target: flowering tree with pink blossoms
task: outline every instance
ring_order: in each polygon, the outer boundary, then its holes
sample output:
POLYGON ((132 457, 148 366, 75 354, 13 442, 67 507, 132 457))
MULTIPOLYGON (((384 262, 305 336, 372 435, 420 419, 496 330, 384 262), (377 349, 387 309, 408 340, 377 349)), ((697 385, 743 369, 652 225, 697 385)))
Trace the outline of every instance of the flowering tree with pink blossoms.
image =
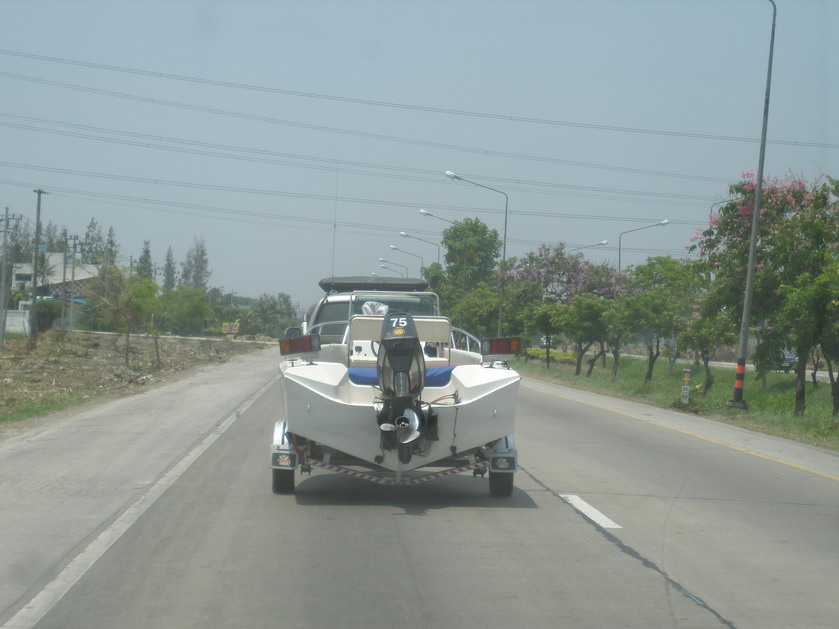
MULTIPOLYGON (((816 343, 822 343, 822 351, 828 351, 823 339, 825 330, 830 328, 827 313, 828 294, 816 299, 811 287, 834 262, 839 254, 839 181, 828 176, 812 183, 792 175, 769 179, 764 182, 755 265, 752 321, 767 323, 760 342, 769 344, 756 353, 756 369, 764 373, 774 367, 782 349, 788 345, 797 353, 795 415, 804 413, 807 358, 816 343)), ((734 310, 743 303, 754 201, 755 183, 752 173, 746 173, 743 180, 730 187, 730 200, 711 215, 709 227, 696 236, 690 249, 700 254, 713 268, 715 297, 720 305, 734 310)))
MULTIPOLYGON (((537 296, 527 311, 532 326, 548 337, 563 331, 574 343, 577 367, 576 372, 581 374, 581 362, 585 353, 593 344, 598 343, 600 349, 594 360, 605 352, 608 341, 607 326, 604 318, 608 303, 627 293, 624 284, 625 276, 607 263, 593 264, 580 253, 568 254, 564 242, 553 245, 543 245, 519 260, 512 271, 514 285, 537 296)), ((590 362, 589 375, 595 363, 590 362)))
POLYGON ((535 284, 542 289, 544 299, 563 304, 570 304, 575 295, 582 293, 590 293, 607 298, 613 298, 626 292, 620 272, 608 264, 593 264, 580 253, 569 254, 566 250, 564 242, 553 245, 541 245, 536 252, 532 252, 518 260, 512 272, 515 281, 535 284))

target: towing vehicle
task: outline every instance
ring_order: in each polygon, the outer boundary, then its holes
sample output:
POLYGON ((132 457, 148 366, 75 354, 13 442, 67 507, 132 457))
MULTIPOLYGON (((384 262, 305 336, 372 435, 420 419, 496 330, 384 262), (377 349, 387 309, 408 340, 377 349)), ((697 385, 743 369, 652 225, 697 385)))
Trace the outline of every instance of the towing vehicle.
POLYGON ((271 451, 272 485, 275 493, 293 493, 297 471, 308 473, 316 467, 386 485, 411 485, 469 471, 475 476, 488 477, 491 496, 510 497, 518 459, 513 435, 519 376, 506 362, 522 350, 519 337, 480 339, 455 327, 439 311, 439 299, 422 279, 403 278, 331 277, 319 282, 326 294, 309 311, 302 328, 290 328, 280 343, 281 354, 280 371, 283 394, 283 416, 275 424, 271 451))

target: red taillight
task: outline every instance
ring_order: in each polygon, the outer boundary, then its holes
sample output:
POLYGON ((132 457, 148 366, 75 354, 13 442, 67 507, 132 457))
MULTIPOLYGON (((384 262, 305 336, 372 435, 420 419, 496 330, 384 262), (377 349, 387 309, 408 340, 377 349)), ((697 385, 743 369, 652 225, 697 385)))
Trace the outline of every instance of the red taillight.
POLYGON ((320 347, 319 338, 310 336, 299 336, 286 338, 279 340, 280 350, 282 355, 311 353, 319 351, 320 347))
POLYGON ((518 355, 521 351, 521 341, 520 337, 502 337, 498 338, 481 339, 481 354, 485 356, 490 355, 518 355))

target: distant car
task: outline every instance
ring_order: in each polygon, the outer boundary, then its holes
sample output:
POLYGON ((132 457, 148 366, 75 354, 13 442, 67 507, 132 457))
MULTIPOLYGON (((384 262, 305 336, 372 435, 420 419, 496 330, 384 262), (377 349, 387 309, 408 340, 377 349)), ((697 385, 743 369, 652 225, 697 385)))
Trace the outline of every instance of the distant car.
POLYGON ((797 363, 798 358, 796 353, 788 349, 784 349, 782 352, 782 359, 780 364, 780 368, 786 373, 788 373, 793 369, 797 363))

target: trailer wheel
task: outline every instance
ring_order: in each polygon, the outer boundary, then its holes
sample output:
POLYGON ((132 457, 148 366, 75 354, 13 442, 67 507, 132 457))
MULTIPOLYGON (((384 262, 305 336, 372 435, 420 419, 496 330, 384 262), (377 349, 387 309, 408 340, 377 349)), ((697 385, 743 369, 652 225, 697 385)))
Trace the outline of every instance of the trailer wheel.
POLYGON ((490 495, 494 497, 508 497, 512 494, 514 482, 514 473, 504 473, 489 471, 489 485, 490 495))
POLYGON ((272 489, 274 493, 293 493, 295 488, 295 483, 294 470, 272 469, 272 489))

